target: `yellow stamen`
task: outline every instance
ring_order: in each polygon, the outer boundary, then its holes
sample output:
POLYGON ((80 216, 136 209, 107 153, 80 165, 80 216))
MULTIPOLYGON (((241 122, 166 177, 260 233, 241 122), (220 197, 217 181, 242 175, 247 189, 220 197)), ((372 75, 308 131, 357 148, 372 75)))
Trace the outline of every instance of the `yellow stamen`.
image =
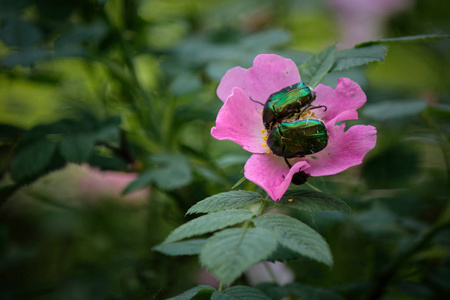
POLYGON ((267 148, 268 147, 266 143, 264 143, 263 142, 262 147, 267 148))
POLYGON ((264 136, 261 138, 265 141, 267 141, 268 137, 267 135, 265 136, 264 136))
POLYGON ((264 130, 263 128, 260 133, 262 134, 266 132, 265 128, 264 130))
POLYGON ((293 202, 293 199, 288 199, 288 202, 293 202))
POLYGON ((263 108, 260 113, 261 113, 262 116, 263 113, 263 108))
POLYGON ((269 148, 267 152, 268 154, 272 153, 271 149, 269 148))

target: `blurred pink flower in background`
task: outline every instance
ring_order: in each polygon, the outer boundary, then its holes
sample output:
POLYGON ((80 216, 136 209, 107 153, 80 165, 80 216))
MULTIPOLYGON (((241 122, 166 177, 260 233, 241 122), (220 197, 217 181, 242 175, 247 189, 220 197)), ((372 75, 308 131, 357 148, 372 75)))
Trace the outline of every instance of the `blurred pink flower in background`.
POLYGON ((265 262, 259 263, 251 267, 245 272, 245 276, 247 280, 250 285, 254 285, 265 282, 273 282, 273 279, 267 268, 269 268, 275 277, 278 284, 283 285, 291 283, 294 281, 294 274, 290 268, 286 264, 277 261, 273 263, 271 262, 265 262))
POLYGON ((104 198, 122 199, 131 202, 139 202, 143 201, 149 196, 149 189, 144 189, 133 192, 126 195, 121 195, 122 191, 134 180, 138 177, 139 174, 114 171, 104 171, 85 165, 79 166, 79 168, 83 175, 79 180, 80 191, 87 200, 94 201, 95 199, 104 198))
POLYGON ((339 47, 344 48, 348 48, 352 47, 356 44, 366 41, 375 40, 383 37, 384 28, 388 18, 395 14, 411 7, 415 1, 412 0, 328 0, 335 14, 340 26, 341 35, 340 40, 339 47))
MULTIPOLYGON (((283 285, 291 283, 294 281, 294 274, 290 268, 284 263, 278 261, 273 263, 271 262, 262 262, 254 265, 249 268, 245 273, 245 277, 249 285, 253 286, 264 282, 273 282, 273 279, 268 269, 269 268, 277 280, 278 284, 283 285)), ((211 286, 217 288, 219 287, 220 281, 211 273, 204 269, 198 271, 195 277, 197 283, 211 286)))
POLYGON ((115 171, 103 171, 85 164, 84 165, 68 164, 65 168, 51 173, 45 176, 26 189, 32 194, 37 193, 43 195, 49 195, 61 202, 66 202, 73 205, 92 204, 96 204, 103 200, 114 200, 129 204, 144 204, 149 196, 149 189, 144 189, 133 192, 124 196, 121 193, 139 174, 115 171))

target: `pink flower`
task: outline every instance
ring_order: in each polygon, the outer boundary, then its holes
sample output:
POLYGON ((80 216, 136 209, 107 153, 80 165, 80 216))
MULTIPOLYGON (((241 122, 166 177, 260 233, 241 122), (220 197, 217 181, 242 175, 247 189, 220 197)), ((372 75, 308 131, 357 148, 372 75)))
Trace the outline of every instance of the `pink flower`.
POLYGON ((149 195, 149 188, 132 192, 126 195, 121 194, 124 189, 133 181, 138 177, 138 174, 115 171, 105 171, 86 165, 82 165, 78 168, 83 175, 80 179, 79 184, 80 192, 86 200, 97 201, 100 199, 118 199, 123 200, 129 203, 144 204, 149 195))
POLYGON ((217 90, 217 95, 224 103, 217 116, 216 125, 211 131, 212 136, 219 140, 228 139, 241 145, 245 150, 254 153, 245 164, 245 177, 263 188, 273 200, 278 201, 289 187, 293 175, 301 170, 311 176, 320 176, 336 174, 361 163, 364 155, 376 145, 376 130, 373 126, 355 125, 345 131, 345 124, 335 124, 339 122, 358 118, 357 110, 366 102, 366 96, 357 83, 347 78, 339 79, 336 89, 321 84, 315 89, 316 99, 312 105, 323 105, 327 107, 326 111, 319 109, 310 110, 301 118, 315 118, 323 121, 329 133, 327 146, 321 151, 304 157, 290 159, 291 169, 286 163, 283 157, 275 155, 268 148, 266 142, 268 134, 263 124, 261 115, 262 105, 249 100, 251 99, 264 103, 271 94, 291 85, 301 81, 297 67, 293 61, 273 54, 263 54, 256 57, 252 67, 248 69, 236 67, 228 71, 221 80, 217 90))
POLYGON ((382 37, 388 18, 396 13, 409 8, 414 4, 412 0, 328 0, 327 2, 330 4, 341 28, 341 36, 339 46, 342 48, 348 48, 352 47, 356 44, 366 41, 375 40, 382 37))

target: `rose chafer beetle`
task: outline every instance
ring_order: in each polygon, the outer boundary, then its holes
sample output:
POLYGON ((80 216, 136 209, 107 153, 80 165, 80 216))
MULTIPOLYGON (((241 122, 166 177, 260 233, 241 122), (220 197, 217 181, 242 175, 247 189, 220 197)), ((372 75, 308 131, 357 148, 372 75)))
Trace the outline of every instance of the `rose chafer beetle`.
MULTIPOLYGON (((315 119, 308 119, 291 122, 284 122, 278 125, 270 132, 267 140, 267 144, 274 154, 283 157, 290 169, 292 166, 288 160, 288 158, 301 157, 319 152, 327 146, 328 142, 328 132, 323 122, 315 119)), ((299 185, 304 184, 308 179, 311 176, 301 170, 293 175, 291 182, 294 184, 299 185)))
POLYGON ((316 99, 316 94, 309 86, 302 82, 300 82, 284 88, 279 91, 274 93, 269 96, 265 104, 259 103, 264 106, 262 114, 262 117, 264 125, 267 130, 272 130, 278 123, 282 123, 284 119, 289 118, 296 114, 300 115, 308 109, 324 107, 326 106, 312 106, 312 102, 316 99))
POLYGON ((315 119, 306 119, 293 122, 284 122, 277 125, 268 135, 267 144, 274 154, 286 158, 303 157, 307 155, 313 154, 322 150, 328 145, 328 132, 323 122, 315 119))

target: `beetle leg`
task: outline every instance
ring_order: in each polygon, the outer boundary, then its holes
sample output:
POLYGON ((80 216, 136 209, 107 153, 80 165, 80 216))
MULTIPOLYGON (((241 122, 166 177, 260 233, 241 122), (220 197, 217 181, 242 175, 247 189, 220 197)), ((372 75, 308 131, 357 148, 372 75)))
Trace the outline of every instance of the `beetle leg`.
POLYGON ((289 168, 292 168, 292 166, 288 160, 284 155, 283 157, 284 159, 289 168))
POLYGON ((258 101, 254 100, 250 97, 248 98, 253 102, 257 103, 263 106, 264 106, 264 104, 258 101))
POLYGON ((313 109, 322 108, 322 107, 325 108, 324 111, 327 111, 327 107, 324 105, 321 105, 317 106, 313 106, 309 107, 309 109, 313 109))
POLYGON ((297 115, 295 119, 299 119, 302 114, 308 109, 310 109, 310 105, 309 105, 305 107, 297 114, 297 115))

